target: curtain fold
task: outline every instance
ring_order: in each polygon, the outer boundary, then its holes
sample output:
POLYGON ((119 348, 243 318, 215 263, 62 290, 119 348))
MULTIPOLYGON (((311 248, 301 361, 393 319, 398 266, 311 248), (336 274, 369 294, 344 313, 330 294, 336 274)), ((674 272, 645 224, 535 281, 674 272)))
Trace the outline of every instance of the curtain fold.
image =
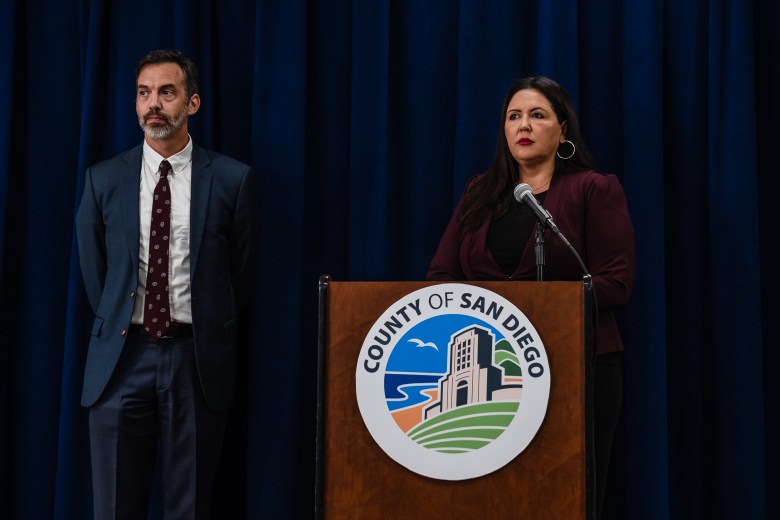
POLYGON ((710 440, 716 452, 721 452, 718 462, 711 461, 713 485, 716 493, 723 496, 718 505, 718 512, 761 519, 766 513, 764 413, 762 368, 763 362, 761 326, 745 326, 761 314, 761 283, 759 245, 756 139, 755 76, 752 7, 724 2, 712 2, 709 14, 709 82, 711 95, 708 108, 709 192, 708 222, 711 239, 709 246, 712 278, 712 365, 714 374, 721 371, 728 377, 728 384, 712 384, 709 396, 715 402, 733 405, 725 409, 714 409, 711 418, 712 430, 710 440), (744 123, 737 132, 722 123, 738 120, 744 123), (721 445, 734 448, 721 451, 721 445), (743 402, 750 402, 750 406, 739 406, 743 402), (721 254, 733 250, 733 255, 721 254))
POLYGON ((622 126, 624 134, 622 174, 636 235, 637 274, 631 306, 627 310, 625 423, 627 443, 626 454, 626 517, 648 519, 669 517, 668 463, 667 446, 668 440, 667 373, 668 353, 665 347, 668 335, 665 302, 668 295, 663 289, 666 282, 665 205, 666 186, 665 182, 664 115, 664 56, 663 52, 664 4, 643 0, 632 0, 623 3, 622 88, 622 126), (651 495, 655 498, 651 503, 644 499, 651 495))
MULTIPOLYGON (((427 1, 277 0, 165 0, 152 5, 102 0, 9 0, 0 5, 0 353, 0 515, 9 518, 89 518, 92 507, 86 410, 79 406, 83 365, 92 316, 83 291, 73 228, 86 168, 142 142, 134 107, 134 63, 154 48, 179 48, 200 67, 202 108, 189 124, 194 142, 254 165, 259 178, 260 245, 251 307, 242 316, 239 391, 229 425, 214 507, 225 518, 301 518, 314 508, 317 282, 320 273, 342 280, 421 280, 466 180, 488 168, 502 132, 500 106, 512 79, 544 73, 559 81, 573 97, 587 142, 601 170, 622 179, 635 228, 638 261, 634 297, 621 316, 626 346, 624 412, 618 432, 606 508, 607 519, 772 518, 780 509, 767 493, 776 487, 780 451, 770 442, 778 433, 776 328, 780 221, 775 151, 779 140, 780 41, 775 36, 780 10, 776 2, 624 0, 427 1)), ((158 490, 151 518, 160 518, 158 490)))

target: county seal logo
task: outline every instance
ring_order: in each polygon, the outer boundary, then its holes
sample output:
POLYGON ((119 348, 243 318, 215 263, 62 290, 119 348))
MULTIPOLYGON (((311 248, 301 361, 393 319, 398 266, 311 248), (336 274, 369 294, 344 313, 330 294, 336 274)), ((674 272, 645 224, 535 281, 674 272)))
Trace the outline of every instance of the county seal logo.
POLYGON ((547 409, 550 385, 550 371, 544 346, 533 325, 515 305, 494 292, 473 285, 445 283, 429 286, 406 295, 393 304, 377 319, 364 340, 356 367, 356 392, 360 412, 373 439, 395 461, 418 474, 442 480, 461 480, 483 476, 504 466, 525 450, 539 429, 547 409))

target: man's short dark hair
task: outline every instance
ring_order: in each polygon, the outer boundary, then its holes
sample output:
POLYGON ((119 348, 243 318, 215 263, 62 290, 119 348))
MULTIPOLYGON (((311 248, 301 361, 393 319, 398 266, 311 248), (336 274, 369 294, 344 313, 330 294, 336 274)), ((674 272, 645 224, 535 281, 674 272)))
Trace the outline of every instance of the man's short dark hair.
POLYGON ((135 73, 137 79, 143 67, 154 64, 169 63, 174 63, 180 66, 184 76, 185 88, 185 93, 188 99, 199 92, 199 76, 197 68, 193 62, 179 51, 173 50, 155 50, 140 59, 136 66, 135 73))

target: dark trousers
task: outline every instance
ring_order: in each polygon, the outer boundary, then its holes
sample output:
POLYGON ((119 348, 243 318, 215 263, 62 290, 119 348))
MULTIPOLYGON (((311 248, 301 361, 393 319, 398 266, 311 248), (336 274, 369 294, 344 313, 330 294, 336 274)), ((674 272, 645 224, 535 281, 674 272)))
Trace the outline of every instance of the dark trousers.
POLYGON ((226 414, 210 410, 203 399, 195 359, 193 337, 155 340, 146 335, 130 334, 116 369, 103 396, 90 409, 89 416, 95 520, 122 519, 145 520, 148 514, 149 500, 159 446, 162 472, 164 519, 206 519, 209 515, 211 493, 221 450, 226 414))
POLYGON ((594 384, 594 435, 596 476, 596 500, 597 518, 601 517, 607 481, 611 451, 615 433, 622 409, 623 391, 622 351, 596 356, 594 384))

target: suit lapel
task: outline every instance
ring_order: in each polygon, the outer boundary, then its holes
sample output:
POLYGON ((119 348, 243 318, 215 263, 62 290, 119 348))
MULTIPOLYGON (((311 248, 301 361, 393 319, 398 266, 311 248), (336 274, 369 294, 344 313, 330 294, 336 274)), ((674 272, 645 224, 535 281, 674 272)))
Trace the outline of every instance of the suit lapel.
POLYGON ((212 180, 212 175, 208 168, 210 161, 207 152, 194 145, 193 155, 191 197, 190 216, 190 279, 192 280, 196 271, 205 223, 212 180))
POLYGON ((126 227, 127 244, 133 265, 137 272, 139 261, 140 226, 139 205, 139 197, 142 151, 142 147, 138 146, 125 154, 126 165, 121 177, 121 201, 120 205, 126 227))

